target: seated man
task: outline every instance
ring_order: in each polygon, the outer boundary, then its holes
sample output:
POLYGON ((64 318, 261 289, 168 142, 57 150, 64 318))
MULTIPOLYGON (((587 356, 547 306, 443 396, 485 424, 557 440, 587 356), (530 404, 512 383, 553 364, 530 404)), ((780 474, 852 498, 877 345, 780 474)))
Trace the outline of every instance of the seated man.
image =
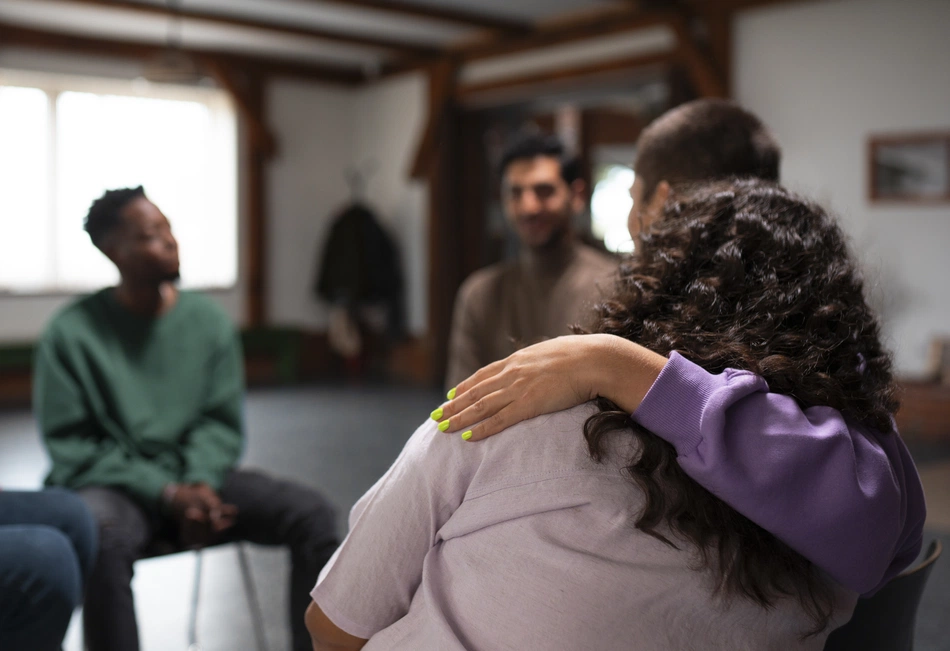
POLYGON ((566 156, 563 144, 556 137, 528 134, 512 142, 504 152, 500 166, 502 178, 502 201, 507 221, 517 235, 520 246, 517 258, 480 269, 467 278, 458 291, 454 308, 448 351, 447 386, 454 386, 483 366, 506 357, 522 346, 569 333, 571 325, 582 321, 599 297, 597 288, 608 289, 617 268, 617 259, 581 243, 573 227, 574 217, 584 208, 585 184, 580 177, 579 162, 566 156))
POLYGON ((74 609, 81 603, 85 581, 89 576, 96 553, 96 523, 83 502, 73 493, 59 489, 50 489, 45 491, 0 491, 0 648, 4 651, 56 651, 60 647, 74 609))
POLYGON ((243 370, 238 335, 228 317, 207 298, 175 288, 179 272, 178 248, 167 219, 139 188, 108 191, 92 205, 84 225, 93 243, 118 267, 121 283, 74 302, 51 321, 38 346, 34 392, 34 409, 53 464, 46 483, 76 489, 100 523, 100 552, 89 582, 84 610, 86 642, 90 651, 133 651, 139 647, 130 583, 134 564, 157 538, 172 537, 186 547, 236 540, 291 547, 290 615, 295 651, 311 649, 302 620, 309 588, 338 543, 333 509, 321 495, 310 488, 234 467, 243 449, 243 370))

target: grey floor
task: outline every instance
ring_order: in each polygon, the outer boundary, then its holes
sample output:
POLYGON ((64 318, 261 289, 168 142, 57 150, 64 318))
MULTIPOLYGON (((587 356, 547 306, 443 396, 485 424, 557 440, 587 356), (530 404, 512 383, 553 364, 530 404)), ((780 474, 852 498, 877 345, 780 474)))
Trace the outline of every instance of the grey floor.
MULTIPOLYGON (((324 492, 338 508, 342 532, 349 507, 387 469, 413 431, 441 401, 439 392, 415 389, 310 387, 304 388, 252 391, 247 399, 248 444, 243 463, 306 483, 324 492)), ((184 651, 187 647, 187 613, 196 562, 191 553, 138 562, 134 584, 142 639, 142 651, 184 651)), ((204 651, 241 651, 253 649, 253 635, 238 571, 237 555, 233 545, 205 551, 198 629, 204 651)), ((45 472, 46 459, 28 410, 0 412, 0 486, 7 488, 37 488, 45 472)), ((290 647, 285 623, 287 558, 281 550, 250 547, 252 572, 260 594, 266 622, 267 648, 271 651, 282 651, 290 647)), ((928 531, 924 542, 940 536, 948 555, 934 569, 919 612, 916 651, 950 651, 950 531, 928 531)), ((944 446, 913 448, 919 464, 950 459, 950 449, 944 446)), ((81 651, 80 632, 76 616, 66 638, 65 651, 81 651)))

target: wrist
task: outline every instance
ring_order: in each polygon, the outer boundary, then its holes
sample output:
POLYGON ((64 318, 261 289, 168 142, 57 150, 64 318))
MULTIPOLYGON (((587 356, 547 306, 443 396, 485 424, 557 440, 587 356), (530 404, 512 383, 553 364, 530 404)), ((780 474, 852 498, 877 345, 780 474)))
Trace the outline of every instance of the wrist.
POLYGON ((612 401, 625 412, 632 414, 639 406, 667 362, 667 358, 636 343, 615 335, 602 335, 606 338, 600 343, 601 351, 598 357, 598 394, 612 401))
POLYGON ((174 500, 180 489, 181 485, 177 483, 170 483, 165 485, 162 492, 160 501, 163 508, 170 510, 174 500))

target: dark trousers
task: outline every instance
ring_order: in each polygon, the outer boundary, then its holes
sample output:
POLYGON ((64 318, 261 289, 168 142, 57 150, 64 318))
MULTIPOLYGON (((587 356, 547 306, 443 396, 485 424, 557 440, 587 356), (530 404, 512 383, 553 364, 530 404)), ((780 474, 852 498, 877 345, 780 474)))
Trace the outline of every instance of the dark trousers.
POLYGON ((91 570, 96 555, 96 529, 95 522, 83 503, 75 494, 59 489, 35 492, 0 491, 0 648, 4 651, 52 651, 59 648, 74 608, 82 601, 83 582, 91 570))
MULTIPOLYGON (((312 651, 312 645, 304 624, 304 614, 310 600, 309 595, 324 564, 328 561, 338 544, 333 507, 317 491, 299 484, 275 479, 261 473, 247 470, 233 470, 227 477, 219 494, 222 500, 238 507, 237 523, 214 542, 248 541, 259 544, 288 546, 291 552, 290 621, 294 651, 312 651)), ((139 643, 131 587, 134 562, 144 556, 155 539, 165 537, 173 525, 170 521, 148 513, 121 491, 103 487, 82 488, 79 493, 100 524, 100 543, 98 559, 88 584, 84 609, 84 633, 89 651, 138 651, 139 643)))

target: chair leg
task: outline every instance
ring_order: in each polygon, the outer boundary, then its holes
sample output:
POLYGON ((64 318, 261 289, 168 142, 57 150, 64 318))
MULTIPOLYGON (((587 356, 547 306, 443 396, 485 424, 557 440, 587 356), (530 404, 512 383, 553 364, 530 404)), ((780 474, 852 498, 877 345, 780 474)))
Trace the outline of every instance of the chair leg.
POLYGON ((193 585, 193 589, 188 627, 188 651, 201 651, 201 647, 197 640, 197 619, 200 589, 203 557, 202 551, 199 549, 195 551, 195 571, 193 585))
POLYGON ((246 550, 244 543, 238 542, 237 545, 238 556, 248 604, 254 628, 258 651, 266 651, 267 648, 264 630, 262 613, 256 590, 254 585, 246 550))

